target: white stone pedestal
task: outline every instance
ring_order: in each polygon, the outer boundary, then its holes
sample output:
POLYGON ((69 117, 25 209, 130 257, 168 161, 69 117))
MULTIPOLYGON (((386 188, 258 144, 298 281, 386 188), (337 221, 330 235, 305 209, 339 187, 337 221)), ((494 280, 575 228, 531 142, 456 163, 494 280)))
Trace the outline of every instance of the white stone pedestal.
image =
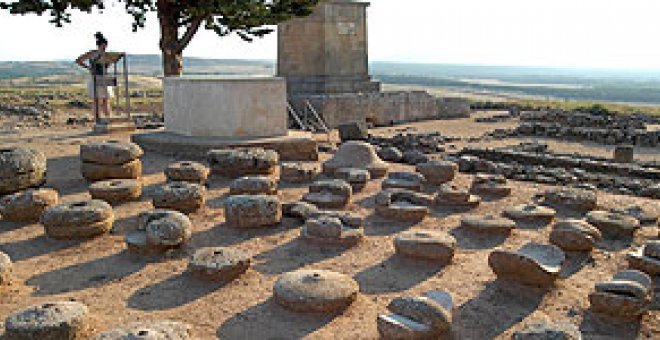
POLYGON ((271 77, 229 77, 183 76, 164 78, 164 104, 165 126, 168 132, 191 137, 234 137, 238 138, 286 136, 288 132, 287 97, 286 82, 283 78, 271 77))

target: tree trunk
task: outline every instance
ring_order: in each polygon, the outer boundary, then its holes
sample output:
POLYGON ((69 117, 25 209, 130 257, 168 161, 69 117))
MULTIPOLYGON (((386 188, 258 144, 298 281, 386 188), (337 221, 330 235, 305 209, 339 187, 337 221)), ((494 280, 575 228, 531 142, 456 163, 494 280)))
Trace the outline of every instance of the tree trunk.
POLYGON ((165 0, 160 0, 157 2, 158 10, 158 16, 160 24, 161 33, 160 48, 162 53, 163 71, 165 76, 180 76, 183 72, 183 61, 182 50, 179 45, 178 28, 177 22, 178 20, 178 12, 165 0))

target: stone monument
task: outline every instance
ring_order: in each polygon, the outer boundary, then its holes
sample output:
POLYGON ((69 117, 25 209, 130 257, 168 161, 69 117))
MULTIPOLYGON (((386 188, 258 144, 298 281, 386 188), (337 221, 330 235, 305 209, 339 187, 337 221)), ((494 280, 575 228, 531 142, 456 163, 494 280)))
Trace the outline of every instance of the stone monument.
POLYGON ((182 76, 180 77, 167 77, 163 80, 164 100, 165 130, 161 131, 133 135, 132 140, 141 146, 144 150, 203 159, 210 150, 234 148, 263 148, 277 151, 281 159, 287 161, 318 161, 318 150, 316 142, 305 132, 288 132, 287 95, 285 79, 274 77, 250 77, 182 76))
POLYGON ((289 93, 293 95, 303 93, 310 94, 380 92, 380 84, 370 80, 368 61, 367 8, 370 3, 345 0, 329 0, 321 2, 311 16, 290 20, 278 26, 278 76, 286 78, 289 93))

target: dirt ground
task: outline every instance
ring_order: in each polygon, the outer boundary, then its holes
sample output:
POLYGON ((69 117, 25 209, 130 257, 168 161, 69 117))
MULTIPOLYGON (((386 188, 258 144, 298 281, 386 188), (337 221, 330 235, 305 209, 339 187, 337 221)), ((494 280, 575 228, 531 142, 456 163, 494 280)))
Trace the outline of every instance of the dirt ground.
MULTIPOLYGON (((455 299, 454 329, 458 339, 504 339, 525 325, 534 321, 568 322, 579 326, 585 339, 660 339, 660 305, 656 299, 654 309, 637 322, 619 322, 602 318, 589 312, 588 295, 596 282, 611 278, 616 271, 626 268, 625 253, 648 239, 658 238, 658 227, 645 227, 637 233, 632 245, 616 242, 602 242, 591 255, 569 254, 561 279, 553 289, 540 290, 498 280, 487 265, 487 256, 495 247, 516 248, 529 241, 548 242, 549 227, 516 229, 509 238, 482 237, 458 228, 461 212, 436 209, 423 222, 413 225, 385 220, 373 215, 373 195, 380 190, 380 181, 371 181, 364 190, 356 195, 348 209, 367 218, 365 241, 353 248, 322 247, 307 244, 298 239, 300 223, 286 217, 279 227, 256 230, 237 230, 225 226, 222 205, 228 191, 229 180, 215 177, 210 181, 206 209, 191 215, 195 235, 185 249, 157 258, 146 259, 127 253, 123 238, 124 231, 134 228, 138 213, 151 209, 150 193, 165 180, 163 170, 174 158, 148 153, 143 157, 145 192, 141 201, 115 207, 116 221, 113 234, 82 242, 49 240, 39 224, 20 225, 0 220, 0 250, 10 255, 14 262, 16 283, 0 289, 0 319, 4 319, 10 312, 32 304, 55 300, 76 300, 88 305, 93 316, 96 333, 136 320, 171 319, 190 323, 196 339, 251 339, 377 339, 376 319, 392 298, 438 289, 449 291, 455 299), (301 268, 329 269, 350 275, 359 282, 361 293, 355 303, 339 315, 299 314, 283 309, 272 301, 272 285, 281 273, 301 268), (249 252, 254 258, 252 269, 233 282, 222 286, 192 278, 185 274, 187 258, 196 248, 206 246, 233 246, 249 252), (443 266, 396 257, 392 241, 395 233, 409 229, 429 229, 447 231, 458 240, 458 248, 452 264, 443 266)), ((109 137, 89 135, 88 130, 54 128, 47 131, 15 131, 0 135, 0 145, 23 145, 43 150, 49 158, 47 186, 58 189, 64 202, 88 198, 87 184, 80 175, 78 154, 80 144, 109 137)), ((428 121, 393 128, 377 129, 374 133, 387 134, 406 127, 429 131, 436 130, 451 136, 475 137, 491 129, 512 126, 516 122, 476 123, 470 118, 447 121, 428 121)), ((515 181, 513 196, 484 203, 473 212, 498 214, 506 207, 525 202, 546 186, 515 181)), ((609 207, 635 203, 660 212, 660 203, 656 200, 600 193, 600 206, 609 207)), ((612 149, 595 145, 551 141, 551 148, 556 151, 590 153, 610 157, 612 149)), ((283 202, 298 201, 306 191, 306 185, 282 187, 280 196, 283 202)), ((640 150, 640 159, 660 160, 659 149, 640 150)), ((461 187, 469 186, 470 176, 461 173, 454 182, 461 187)), ((522 141, 509 139, 477 145, 500 145, 522 141)), ((392 165, 392 170, 415 170, 409 165, 392 165)), ((130 136, 119 134, 110 138, 128 140, 130 136)), ((560 211, 560 216, 576 216, 568 211, 560 211)), ((456 148, 462 147, 465 142, 456 142, 456 148)))

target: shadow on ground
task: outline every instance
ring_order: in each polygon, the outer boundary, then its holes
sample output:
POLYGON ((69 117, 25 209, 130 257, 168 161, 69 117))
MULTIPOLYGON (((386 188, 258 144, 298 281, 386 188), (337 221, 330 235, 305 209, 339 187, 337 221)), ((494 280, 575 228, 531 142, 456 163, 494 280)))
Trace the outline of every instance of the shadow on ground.
POLYGON ((253 268, 263 274, 274 275, 296 270, 311 264, 341 255, 348 248, 340 246, 328 246, 315 244, 307 242, 299 238, 294 239, 260 254, 254 256, 255 262, 261 262, 253 267, 253 268))
POLYGON ((496 247, 504 243, 504 242, 510 235, 506 233, 479 233, 464 227, 459 226, 451 230, 450 234, 456 239, 458 247, 462 249, 488 249, 496 247))
POLYGON ((166 310, 182 306, 199 299, 223 287, 224 283, 209 282, 208 280, 202 280, 194 277, 185 272, 140 289, 130 296, 127 303, 128 307, 141 310, 147 311, 166 310))
POLYGON ((476 297, 459 307, 457 312, 454 316, 454 326, 461 339, 492 339, 497 337, 514 325, 520 322, 538 308, 547 289, 523 286, 511 281, 497 279, 487 284, 485 288, 476 297))
POLYGON ((444 265, 428 261, 421 261, 408 258, 395 254, 383 261, 356 274, 354 278, 360 285, 361 292, 367 294, 375 294, 399 292, 407 290, 421 283, 442 271, 444 265))
POLYGON ((74 240, 56 240, 48 238, 47 236, 42 234, 42 235, 32 238, 8 243, 0 244, 0 250, 7 254, 15 262, 26 260, 35 257, 44 255, 61 250, 79 245, 82 242, 74 240))
POLYGON ((335 318, 338 315, 316 314, 305 314, 292 312, 276 304, 272 298, 271 298, 235 315, 221 325, 217 332, 218 339, 300 339, 305 337, 323 327, 335 318))

